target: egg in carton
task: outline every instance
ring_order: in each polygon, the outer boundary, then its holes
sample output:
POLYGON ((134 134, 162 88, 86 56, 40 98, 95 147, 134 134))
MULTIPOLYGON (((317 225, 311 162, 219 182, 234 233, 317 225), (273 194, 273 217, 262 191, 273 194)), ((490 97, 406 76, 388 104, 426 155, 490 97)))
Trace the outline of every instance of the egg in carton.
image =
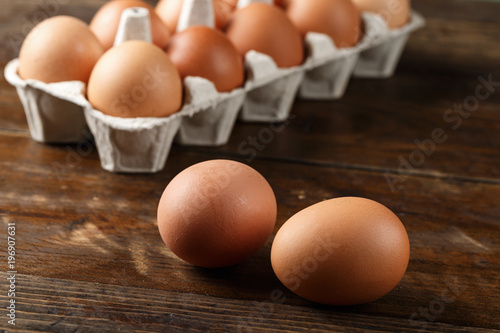
POLYGON ((85 95, 86 86, 83 82, 77 81, 73 81, 53 83, 45 83, 41 81, 30 79, 23 80, 18 74, 19 64, 19 59, 12 59, 5 68, 4 74, 7 81, 16 88, 18 94, 24 108, 31 136, 35 141, 45 143, 74 143, 84 141, 88 139, 88 128, 85 119, 84 112, 84 108, 86 104, 85 95))
MULTIPOLYGON (((239 118, 244 121, 263 122, 275 122, 287 120, 297 93, 302 99, 317 100, 334 100, 342 97, 354 70, 360 53, 367 49, 371 44, 372 40, 384 34, 373 22, 369 13, 362 14, 365 29, 365 33, 359 43, 353 47, 345 48, 337 48, 333 40, 325 34, 310 32, 305 35, 305 45, 307 49, 307 57, 301 66, 283 69, 278 67, 271 57, 254 51, 248 52, 245 58, 248 76, 246 87, 247 95, 239 118)), ((272 1, 262 0, 240 0, 237 7, 241 8, 253 2, 264 2, 272 5, 272 1)))
MULTIPOLYGON (((175 137, 179 135, 185 120, 189 120, 205 113, 218 113, 229 107, 223 104, 232 98, 219 99, 212 83, 204 79, 196 77, 186 77, 184 84, 186 97, 185 104, 181 110, 167 117, 159 118, 150 117, 144 118, 120 118, 107 115, 95 109, 88 102, 85 111, 85 115, 90 129, 94 136, 103 169, 113 172, 138 173, 152 173, 160 171, 164 168, 175 137)), ((222 137, 220 133, 214 134, 220 124, 214 121, 208 125, 208 131, 202 123, 199 127, 200 131, 187 133, 188 140, 193 140, 198 134, 202 143, 211 144, 222 137)), ((190 124, 186 129, 190 130, 194 125, 190 124)))
MULTIPOLYGON (((164 168, 174 137, 178 130, 182 121, 183 113, 180 111, 168 117, 160 118, 149 117, 145 118, 122 118, 107 115, 94 108, 88 101, 85 108, 85 117, 94 138, 103 169, 113 172, 139 173, 156 172, 164 168)), ((149 12, 142 8, 130 8, 123 11, 115 42, 115 46, 129 40, 143 40, 151 43, 151 29, 149 21, 149 12)))
MULTIPOLYGON (((245 85, 246 92, 246 97, 239 116, 240 120, 250 122, 277 122, 286 120, 289 117, 296 95, 304 76, 304 70, 303 66, 297 66, 289 68, 279 68, 275 62, 270 56, 254 51, 249 51, 245 56, 245 65, 247 73, 247 81, 245 85)), ((272 5, 272 0, 239 0, 236 8, 243 8, 254 2, 262 2, 272 5)))
MULTIPOLYGON (((170 150, 174 140, 181 144, 212 146, 225 144, 229 138, 245 95, 244 89, 240 88, 228 93, 219 93, 212 82, 200 77, 186 77, 184 81, 185 95, 184 105, 180 111, 168 117, 160 118, 119 118, 106 115, 92 107, 89 102, 85 110, 85 115, 91 131, 94 136, 103 168, 109 171, 133 173, 158 172, 164 168, 170 150)), ((123 12, 115 42, 116 46, 128 40, 143 40, 151 42, 151 31, 148 11, 142 8, 131 8, 123 12)), ((200 11, 206 12, 212 10, 210 0, 185 0, 183 6, 182 15, 179 23, 180 31, 192 25, 210 25, 210 19, 199 15, 200 11)))
POLYGON ((316 100, 333 100, 341 98, 344 94, 358 60, 360 53, 369 48, 373 40, 385 33, 379 29, 370 13, 362 13, 362 20, 364 24, 364 32, 359 42, 354 47, 338 48, 335 43, 328 35, 319 33, 310 32, 306 34, 305 41, 307 49, 307 58, 303 66, 305 70, 304 79, 299 90, 299 97, 303 99, 316 100))
MULTIPOLYGON (((188 104, 201 105, 206 101, 211 101, 207 105, 192 111, 186 113, 175 140, 179 144, 184 145, 207 146, 218 146, 226 144, 228 142, 241 108, 246 96, 246 92, 244 88, 237 88, 229 92, 218 92, 214 84, 206 79, 201 78, 187 77, 184 84, 191 89, 186 89, 187 93, 187 100, 188 104)), ((211 28, 215 28, 215 17, 212 0, 184 0, 181 11, 176 31, 180 32, 192 26, 206 26, 211 28)))
POLYGON ((368 47, 362 52, 361 52, 353 73, 355 77, 364 78, 387 78, 393 75, 398 64, 410 34, 414 31, 425 26, 425 20, 422 15, 414 11, 411 11, 410 19, 406 25, 396 29, 390 29, 383 17, 377 14, 370 14, 365 16, 366 18, 365 22, 370 26, 375 35, 370 41, 368 47))

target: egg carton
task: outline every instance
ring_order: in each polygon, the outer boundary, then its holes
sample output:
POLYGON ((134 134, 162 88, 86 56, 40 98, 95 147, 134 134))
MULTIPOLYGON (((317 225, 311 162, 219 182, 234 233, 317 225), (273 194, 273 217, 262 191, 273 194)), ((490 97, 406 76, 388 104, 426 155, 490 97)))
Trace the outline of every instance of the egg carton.
POLYGON ((398 64, 410 34, 416 30, 425 26, 425 21, 424 17, 415 11, 412 10, 409 22, 403 27, 396 29, 389 29, 386 22, 381 16, 374 14, 367 16, 365 22, 372 27, 372 31, 376 31, 376 35, 371 38, 365 50, 361 52, 353 73, 354 77, 363 78, 387 78, 393 75, 398 64))
POLYGON ((188 95, 188 105, 192 105, 197 106, 190 110, 181 110, 181 114, 184 116, 178 133, 175 139, 176 142, 182 145, 209 146, 218 146, 226 144, 229 139, 245 97, 245 90, 241 88, 236 89, 228 93, 219 93, 212 82, 199 77, 187 77, 185 80, 185 90, 188 95))
MULTIPOLYGON (((90 102, 84 112, 91 131, 94 135, 103 168, 109 171, 133 173, 158 172, 164 168, 169 152, 174 141, 186 145, 197 145, 214 146, 226 144, 236 121, 237 115, 245 96, 245 89, 236 89, 228 93, 219 93, 212 82, 200 77, 185 77, 184 82, 184 104, 181 110, 171 116, 162 118, 131 118, 127 119, 109 116, 91 107, 90 102)), ((121 43, 131 39, 139 39, 151 42, 151 35, 148 10, 130 9, 123 12, 115 44, 121 43), (144 34, 130 37, 129 31, 142 31, 144 34)), ((194 7, 210 4, 206 1, 196 0, 186 0, 179 26, 185 28, 194 24, 193 15, 187 15, 194 7)))
POLYGON ((4 74, 7 81, 16 88, 18 94, 24 108, 31 136, 36 142, 51 143, 73 143, 87 140, 88 127, 85 119, 83 106, 86 101, 84 97, 86 87, 83 82, 75 81, 55 83, 48 84, 37 80, 30 79, 24 80, 17 75, 19 64, 19 59, 14 59, 8 63, 4 70, 4 74))
MULTIPOLYGON (((86 98, 86 85, 82 82, 64 82, 47 84, 36 80, 24 80, 18 76, 19 59, 14 59, 5 67, 5 75, 9 83, 16 87, 26 113, 31 134, 36 141, 48 143, 72 143, 87 140, 87 127, 92 132, 103 168, 108 171, 134 173, 156 172, 163 169, 174 139, 180 144, 191 145, 206 145, 210 146, 223 145, 228 141, 245 97, 245 89, 240 88, 228 93, 219 93, 212 82, 200 77, 186 77, 183 83, 185 96, 184 105, 180 111, 168 117, 160 118, 120 118, 107 115, 93 108, 86 98)), ((151 35, 148 11, 140 8, 135 8, 124 11, 115 43, 116 45, 131 39, 151 40, 151 35)))
POLYGON ((228 139, 234 124, 227 116, 221 117, 226 113, 235 119, 244 96, 241 90, 222 95, 217 93, 213 83, 207 80, 196 77, 187 77, 184 81, 185 92, 188 97, 184 106, 180 111, 168 117, 160 118, 119 118, 106 115, 95 109, 88 103, 85 109, 85 115, 91 131, 94 136, 103 168, 111 172, 146 173, 161 171, 165 166, 167 158, 174 140, 184 144, 206 144, 211 145, 224 144, 228 139))
MULTIPOLYGON (((366 12, 362 13, 364 32, 360 42, 352 48, 338 48, 330 37, 324 34, 316 33, 307 33, 305 39, 307 57, 303 65, 289 69, 279 69, 270 57, 251 50, 246 56, 246 65, 249 78, 246 86, 247 96, 240 114, 240 119, 244 121, 261 122, 277 122, 286 120, 290 113, 296 95, 303 99, 314 100, 335 100, 343 97, 351 77, 387 77, 392 76, 398 63, 403 50, 410 33, 424 26, 426 21, 421 15, 413 10, 409 23, 400 29, 389 29, 383 17, 377 14, 366 12)), ((237 7, 241 8, 253 2, 265 2, 270 4, 272 0, 240 0, 237 7)))
MULTIPOLYGON (((358 56, 386 45, 393 45, 395 39, 411 32, 423 24, 423 18, 416 13, 412 13, 412 21, 406 26, 396 31, 384 30, 384 21, 375 14, 363 13, 366 33, 361 42, 353 48, 338 49, 328 36, 309 32, 305 41, 309 54, 303 65, 285 69, 278 68, 276 64, 269 56, 253 51, 246 54, 245 63, 248 78, 244 86, 228 93, 219 93, 212 82, 202 78, 188 77, 184 79, 185 103, 179 112, 164 118, 134 118, 130 119, 108 116, 93 108, 86 98, 85 83, 76 81, 47 84, 36 80, 23 80, 17 75, 19 62, 16 58, 5 67, 5 77, 17 90, 25 110, 31 134, 34 140, 47 143, 72 143, 87 140, 87 127, 93 133, 103 169, 113 172, 142 173, 161 171, 164 167, 173 141, 183 145, 217 146, 227 143, 238 116, 245 121, 275 122, 284 120, 288 117, 296 95, 310 99, 334 99, 342 96, 353 71, 359 66, 358 56)), ((151 35, 148 11, 140 8, 124 10, 115 44, 119 44, 127 40, 136 39, 151 41, 151 35)), ((179 22, 178 31, 193 25, 213 26, 213 9, 210 0, 185 0, 179 22)), ((245 0, 238 6, 243 6, 255 1, 245 0)))
MULTIPOLYGON (((296 95, 303 99, 316 100, 335 100, 343 96, 358 60, 359 55, 372 45, 373 41, 383 37, 387 32, 380 23, 381 17, 370 13, 363 13, 362 18, 364 23, 365 31, 359 43, 353 47, 345 48, 338 48, 335 43, 327 34, 309 32, 305 37, 305 44, 307 51, 307 57, 301 66, 283 69, 278 67, 271 57, 251 50, 245 57, 245 61, 248 77, 246 85, 247 97, 244 102, 240 117, 241 121, 258 122, 279 122, 288 119, 296 95)), ((237 7, 241 8, 253 2, 265 2, 272 5, 272 0, 240 0, 237 7)))
POLYGON ((304 72, 301 66, 289 68, 278 68, 275 62, 270 56, 254 51, 249 51, 245 56, 245 63, 247 74, 247 81, 245 85, 246 95, 239 118, 243 121, 256 122, 277 122, 286 120, 289 116, 298 89, 302 81, 304 72))
POLYGON ((78 81, 49 84, 34 80, 22 80, 17 73, 19 63, 18 59, 14 59, 6 66, 5 75, 9 83, 16 87, 25 110, 32 138, 36 141, 46 143, 72 143, 88 140, 88 127, 93 134, 103 169, 114 172, 156 172, 163 169, 174 138, 182 144, 217 145, 225 144, 228 140, 245 96, 244 89, 237 89, 230 93, 219 94, 211 81, 197 77, 187 77, 184 81, 186 103, 180 111, 168 117, 162 118, 122 118, 109 116, 93 108, 85 97, 85 85, 78 81))
MULTIPOLYGON (((239 111, 241 108, 246 96, 246 90, 243 88, 237 88, 230 92, 219 93, 212 82, 202 78, 189 78, 189 84, 186 85, 186 100, 188 104, 199 105, 195 112, 186 112, 179 131, 175 139, 176 142, 182 145, 211 146, 219 146, 227 143, 238 116, 239 111), (211 105, 203 106, 204 101, 211 100, 211 105), (198 83, 197 88, 193 83, 198 83)), ((215 28, 215 16, 211 0, 184 0, 177 27, 178 32, 182 31, 192 26, 204 26, 215 28)))
POLYGON ((307 51, 307 58, 303 66, 305 72, 304 79, 299 90, 299 97, 303 99, 316 100, 334 100, 343 97, 359 57, 359 54, 368 48, 373 40, 385 33, 373 22, 379 22, 369 13, 362 13, 362 20, 364 24, 365 30, 359 42, 354 47, 338 48, 335 43, 328 35, 317 33, 310 33, 306 34, 305 40, 307 51))
MULTIPOLYGON (((298 93, 301 97, 316 99, 328 99, 339 96, 339 91, 343 91, 353 66, 346 68, 343 64, 356 61, 345 52, 336 49, 332 40, 326 35, 314 33, 307 33, 305 40, 308 51, 308 57, 302 65, 290 68, 279 68, 272 58, 264 54, 254 51, 249 51, 245 56, 245 63, 247 74, 247 81, 245 87, 247 94, 239 117, 241 121, 250 122, 280 122, 286 120, 289 116, 295 99, 298 93), (342 72, 341 78, 337 73, 342 72), (346 76, 343 72, 349 72, 346 76)), ((273 0, 239 0, 237 7, 242 8, 254 2, 263 2, 271 5, 273 0)))

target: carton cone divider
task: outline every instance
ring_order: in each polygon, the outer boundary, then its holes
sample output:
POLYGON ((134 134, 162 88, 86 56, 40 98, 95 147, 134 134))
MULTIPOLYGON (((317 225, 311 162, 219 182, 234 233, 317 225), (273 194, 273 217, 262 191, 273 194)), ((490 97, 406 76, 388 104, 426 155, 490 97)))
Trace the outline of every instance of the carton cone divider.
POLYGON ((270 5, 274 4, 272 0, 239 0, 237 4, 237 8, 240 9, 245 7, 252 3, 266 3, 270 5))
POLYGON ((114 46, 117 46, 128 40, 141 40, 152 44, 152 35, 149 11, 145 8, 139 7, 132 7, 124 10, 122 13, 116 37, 115 36, 114 46))
POLYGON ((215 28, 215 16, 213 7, 212 0, 184 0, 183 3, 176 31, 180 32, 192 26, 206 26, 211 28, 215 28))

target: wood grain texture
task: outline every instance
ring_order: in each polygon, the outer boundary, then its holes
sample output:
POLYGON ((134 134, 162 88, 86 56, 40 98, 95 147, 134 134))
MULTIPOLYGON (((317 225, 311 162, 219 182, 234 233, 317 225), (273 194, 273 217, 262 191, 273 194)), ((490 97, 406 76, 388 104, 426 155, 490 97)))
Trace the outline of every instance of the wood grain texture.
MULTIPOLYGON (((95 146, 89 142, 78 145, 46 145, 32 142, 16 91, 0 77, 0 242, 3 254, 8 222, 16 222, 18 324, 15 331, 6 321, 7 273, 0 273, 1 330, 25 332, 285 332, 297 331, 330 332, 493 332, 499 331, 500 294, 500 92, 496 88, 458 128, 443 119, 445 111, 475 94, 479 76, 500 81, 499 3, 419 0, 413 6, 427 18, 427 26, 411 36, 395 77, 385 80, 352 80, 343 99, 333 102, 297 101, 288 124, 237 124, 228 145, 216 148, 173 147, 165 170, 155 175, 111 174, 101 169, 95 146), (329 307, 311 303, 286 290, 273 273, 269 258, 272 237, 258 253, 238 266, 217 270, 198 269, 180 261, 163 244, 156 227, 156 208, 163 189, 178 172, 195 163, 214 158, 229 158, 247 163, 265 176, 275 191, 279 205, 276 230, 294 213, 316 202, 338 196, 360 196, 375 199, 395 211, 407 228, 412 247, 409 269, 398 287, 377 302, 353 307, 329 307), (422 164, 410 170, 399 170, 401 158, 408 159, 417 147, 414 140, 430 139, 435 128, 442 128, 448 137, 422 164), (264 144, 258 135, 273 128, 273 138, 264 144), (281 292, 285 301, 273 302, 273 291, 281 292), (385 178, 397 181, 391 189, 385 178), (252 136, 260 140, 252 147, 252 136)), ((12 38, 20 35, 47 10, 45 1, 25 0, 5 3, 0 14, 0 66, 4 65, 18 53, 12 38)), ((57 14, 74 15, 88 22, 104 0, 81 0, 57 6, 57 14)))
MULTIPOLYGON (((270 332, 304 331, 321 332, 370 332, 393 331, 417 332, 423 327, 418 323, 410 324, 405 320, 379 316, 379 322, 374 325, 371 317, 362 313, 346 314, 340 311, 336 312, 326 308, 319 308, 312 312, 304 307, 285 304, 278 306, 270 302, 251 302, 213 297, 132 287, 44 278, 19 275, 19 285, 25 287, 25 291, 19 296, 20 306, 25 314, 23 322, 26 331, 37 331, 41 330, 61 332, 108 332, 129 331, 133 329, 137 332, 164 332, 167 326, 169 332, 270 332)), ((434 332, 499 332, 496 330, 487 330, 473 327, 465 328, 439 323, 426 323, 428 329, 434 332)))
MULTIPOLYGON (((286 296, 286 304, 312 309, 322 309, 286 291, 273 274, 269 260, 271 240, 251 259, 236 267, 220 270, 203 270, 188 265, 177 259, 163 244, 157 231, 155 212, 162 190, 171 178, 185 167, 206 159, 224 157, 220 155, 194 153, 187 149, 175 148, 170 158, 173 162, 168 169, 158 175, 114 175, 100 170, 97 154, 93 152, 59 181, 51 165, 55 161, 64 161, 68 153, 65 147, 39 145, 24 137, 2 136, 0 151, 6 151, 14 142, 23 154, 13 151, 5 158, 18 157, 17 163, 3 162, 2 201, 0 208, 4 224, 10 221, 23 221, 18 226, 19 271, 26 275, 143 288, 246 301, 268 302, 273 289, 281 289, 286 296), (26 183, 24 176, 29 174, 30 184, 26 183)), ((403 321, 440 300, 441 292, 457 294, 439 317, 439 323, 477 327, 500 328, 494 319, 500 309, 495 297, 499 292, 497 282, 500 278, 499 243, 500 235, 498 197, 500 193, 500 185, 413 176, 406 181, 402 192, 392 192, 388 186, 383 186, 383 177, 378 172, 296 164, 291 170, 290 163, 257 160, 250 164, 266 177, 275 190, 280 207, 277 227, 295 212, 309 205, 327 198, 350 195, 375 198, 396 212, 407 228, 412 246, 412 254, 408 271, 398 288, 377 302, 356 307, 334 309, 346 315, 357 314, 397 318, 403 321), (489 192, 479 204, 475 199, 489 192), (411 201, 401 200, 407 194, 411 201)))

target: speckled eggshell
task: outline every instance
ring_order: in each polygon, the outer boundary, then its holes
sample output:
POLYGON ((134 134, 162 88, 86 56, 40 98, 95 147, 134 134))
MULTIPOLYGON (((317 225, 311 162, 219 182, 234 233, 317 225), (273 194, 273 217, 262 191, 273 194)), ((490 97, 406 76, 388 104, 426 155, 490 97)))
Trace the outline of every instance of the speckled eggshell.
POLYGON ((106 50, 110 49, 113 45, 116 36, 123 11, 128 8, 137 7, 145 8, 149 10, 153 43, 162 49, 166 45, 170 36, 170 33, 167 27, 166 27, 150 5, 143 1, 139 0, 112 0, 103 5, 94 16, 90 24, 90 28, 98 38, 101 43, 106 50))
POLYGON ((357 7, 362 11, 366 11, 376 13, 380 15, 384 18, 387 23, 389 28, 394 29, 399 28, 407 24, 410 18, 411 8, 410 0, 352 0, 357 7))
POLYGON ((180 173, 168 184, 161 198, 158 209, 158 226, 162 239, 172 252, 185 261, 193 265, 210 268, 230 266, 239 263, 252 255, 267 241, 275 225, 277 210, 276 200, 273 191, 265 178, 252 168, 239 162, 224 160, 212 160, 193 165, 180 173))
POLYGON ((108 115, 124 118, 147 117, 166 117, 178 111, 182 103, 182 83, 178 71, 163 50, 152 44, 142 41, 128 41, 107 51, 96 64, 90 78, 88 88, 88 99, 94 108, 108 115))
POLYGON ((213 82, 219 92, 229 92, 242 85, 244 81, 244 71, 243 60, 234 46, 224 34, 217 30, 203 26, 194 26, 174 35, 167 46, 166 51, 178 69, 180 74, 183 79, 187 76, 197 76, 205 78, 213 82))
POLYGON ((225 29, 226 34, 243 57, 249 51, 253 50, 271 56, 278 66, 278 67, 285 68, 301 65, 304 59, 305 50, 302 36, 283 11, 276 6, 264 3, 256 2, 234 12, 225 29))
POLYGON ((331 305, 355 305, 373 301, 389 293, 401 280, 409 263, 410 248, 408 236, 404 226, 395 214, 383 205, 369 199, 350 197, 327 200, 309 207, 292 216, 279 230, 272 245, 271 258, 272 266, 277 276, 285 286, 297 294, 311 301, 331 305))
POLYGON ((28 34, 21 48, 19 58, 19 76, 24 79, 33 79, 48 83, 68 81, 79 81, 87 83, 93 67, 104 52, 103 48, 86 23, 78 19, 67 16, 55 16, 40 23, 28 34))
POLYGON ((361 14, 351 0, 289 0, 286 11, 288 16, 304 37, 309 32, 323 33, 329 36, 334 41, 336 46, 340 48, 347 47, 351 47, 357 44, 360 38, 362 29, 361 14))

